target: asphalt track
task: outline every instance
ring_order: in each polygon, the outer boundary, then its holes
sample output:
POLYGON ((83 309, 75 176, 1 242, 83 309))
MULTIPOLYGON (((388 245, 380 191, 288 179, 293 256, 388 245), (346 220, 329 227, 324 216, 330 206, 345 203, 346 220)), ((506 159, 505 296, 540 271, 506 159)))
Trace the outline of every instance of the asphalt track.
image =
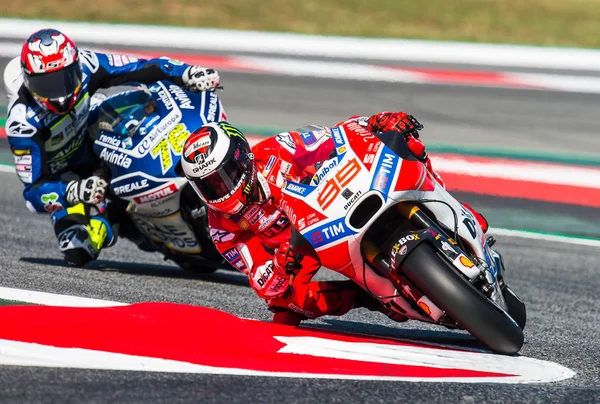
MULTIPOLYGON (((529 318, 523 355, 556 362, 577 372, 574 378, 562 382, 540 385, 446 384, 294 379, 11 367, 0 367, 0 402, 249 402, 436 402, 600 402, 600 306, 597 302, 600 249, 519 239, 501 238, 497 245, 506 259, 508 281, 527 303, 529 318)), ((426 124, 426 140, 493 146, 533 147, 538 150, 588 152, 596 149, 598 96, 530 91, 333 81, 223 73, 224 101, 232 121, 249 125, 294 127, 310 123, 332 124, 354 114, 366 114, 383 109, 409 110, 426 124)), ((220 272, 204 280, 178 272, 157 255, 139 252, 127 240, 105 251, 94 267, 83 270, 64 267, 52 236, 48 216, 32 215, 24 206, 21 195, 22 187, 14 174, 0 173, 0 221, 3 230, 0 250, 1 286, 128 302, 149 301, 168 301, 214 307, 240 316, 268 320, 271 315, 248 287, 244 276, 230 272, 220 272)), ((379 314, 357 310, 340 319, 327 318, 315 324, 335 330, 360 331, 411 339, 473 347, 479 347, 467 334, 413 323, 396 324, 379 314)), ((0 59, 0 70, 6 61, 0 59)))
MULTIPOLYGON (((278 127, 292 129, 312 123, 326 125, 332 125, 353 115, 366 115, 385 110, 404 110, 416 116, 425 126, 422 136, 425 141, 458 145, 491 147, 552 152, 558 154, 579 153, 598 153, 598 130, 597 113, 600 95, 524 90, 483 88, 477 87, 351 81, 222 72, 222 83, 225 88, 221 95, 231 122, 246 125, 278 127)), ((0 58, 0 71, 4 69, 8 58, 0 58)), ((5 96, 0 93, 0 105, 6 105, 5 96)))

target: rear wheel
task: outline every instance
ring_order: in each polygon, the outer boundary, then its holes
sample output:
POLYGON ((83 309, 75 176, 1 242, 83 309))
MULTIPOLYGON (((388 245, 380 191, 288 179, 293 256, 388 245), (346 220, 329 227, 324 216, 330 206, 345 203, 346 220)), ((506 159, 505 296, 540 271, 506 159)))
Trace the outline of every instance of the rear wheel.
POLYGON ((427 296, 441 309, 462 327, 493 351, 504 354, 516 354, 521 348, 524 341, 524 336, 521 328, 502 310, 493 303, 465 279, 443 258, 437 255, 433 247, 426 243, 421 243, 406 257, 402 264, 402 270, 409 280, 413 282, 417 288, 427 296))

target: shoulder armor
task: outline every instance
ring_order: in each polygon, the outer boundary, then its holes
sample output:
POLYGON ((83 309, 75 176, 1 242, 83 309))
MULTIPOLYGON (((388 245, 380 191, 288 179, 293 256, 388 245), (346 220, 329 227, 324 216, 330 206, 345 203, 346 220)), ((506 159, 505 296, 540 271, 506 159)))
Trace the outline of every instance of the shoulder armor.
POLYGON ((20 102, 16 102, 11 108, 6 123, 6 131, 8 136, 13 137, 22 137, 27 138, 31 137, 37 133, 37 128, 29 121, 35 116, 35 112, 24 104, 20 102))
POLYGON ((80 50, 79 53, 80 59, 82 64, 88 69, 90 73, 94 73, 98 70, 100 66, 100 62, 96 53, 88 50, 80 50))

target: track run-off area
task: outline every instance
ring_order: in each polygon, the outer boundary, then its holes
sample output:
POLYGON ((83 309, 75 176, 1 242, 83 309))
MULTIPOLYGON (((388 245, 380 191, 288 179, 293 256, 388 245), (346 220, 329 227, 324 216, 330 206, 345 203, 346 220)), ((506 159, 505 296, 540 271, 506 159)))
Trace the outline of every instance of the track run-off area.
MULTIPOLYGON (((382 110, 402 110, 412 113, 426 126, 421 138, 438 146, 431 156, 454 186, 455 195, 486 213, 507 267, 506 280, 527 304, 526 342, 519 356, 505 357, 491 354, 466 333, 414 322, 395 323, 381 314, 358 309, 342 317, 325 317, 297 329, 270 324, 271 313, 249 287, 245 276, 225 269, 204 277, 184 273, 157 254, 143 253, 125 239, 102 252, 99 260, 83 270, 64 266, 47 215, 33 215, 25 208, 17 175, 5 166, 0 172, 0 219, 2 224, 0 299, 11 306, 0 307, 0 402, 267 402, 507 402, 597 402, 600 398, 600 310, 597 300, 600 248, 594 238, 600 236, 596 181, 597 109, 600 95, 571 89, 518 88, 447 80, 443 83, 394 80, 385 81, 311 74, 331 61, 315 56, 302 75, 290 68, 282 74, 266 70, 250 71, 222 65, 223 101, 231 122, 251 128, 295 128, 311 123, 330 125, 357 114, 366 115, 382 110), (447 147, 505 150, 555 157, 550 162, 461 153, 447 147), (525 184, 513 182, 525 171, 536 172, 525 184), (33 305, 14 307, 15 300, 33 305), (573 238, 546 235, 557 232, 573 238)), ((385 62, 406 69, 468 71, 490 71, 490 65, 468 66, 407 60, 385 62)), ((179 49, 171 54, 183 59, 197 57, 198 51, 179 49)), ((201 50, 216 61, 224 58, 222 50, 201 50)), ((168 50, 144 48, 139 54, 168 54, 168 50)), ((595 72, 569 71, 569 76, 596 76, 595 72)), ((243 51, 226 57, 259 57, 243 51)), ((8 143, 0 138, 0 151, 6 156, 8 143)), ((2 71, 10 55, 1 53, 0 64, 2 71)), ((303 64, 299 57, 289 57, 288 63, 303 64)), ((323 272, 318 279, 331 279, 337 276, 323 272)), ((116 45, 89 44, 108 49, 116 45)), ((17 43, 8 37, 0 42, 17 43)), ((259 55, 276 59, 281 55, 259 55)), ((0 93, 0 105, 7 101, 0 93)))

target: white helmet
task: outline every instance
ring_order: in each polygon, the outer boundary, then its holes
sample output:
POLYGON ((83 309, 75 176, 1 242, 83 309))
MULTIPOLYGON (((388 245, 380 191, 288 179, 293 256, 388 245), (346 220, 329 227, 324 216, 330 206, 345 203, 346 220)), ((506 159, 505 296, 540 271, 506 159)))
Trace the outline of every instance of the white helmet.
POLYGON ((268 199, 269 195, 268 186, 256 167, 253 154, 247 140, 240 131, 226 122, 214 122, 201 127, 189 136, 183 148, 182 167, 186 177, 199 196, 209 207, 228 214, 235 214, 241 211, 248 203, 260 201, 260 188, 268 199))

